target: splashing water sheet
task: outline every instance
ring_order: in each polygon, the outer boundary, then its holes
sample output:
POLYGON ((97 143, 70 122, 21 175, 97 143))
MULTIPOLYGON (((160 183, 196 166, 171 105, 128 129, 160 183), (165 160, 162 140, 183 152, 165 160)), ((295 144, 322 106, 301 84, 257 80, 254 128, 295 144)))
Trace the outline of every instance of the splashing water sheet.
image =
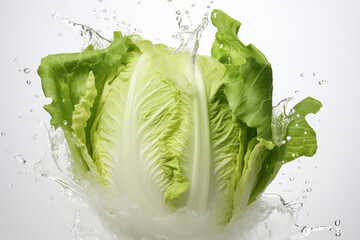
MULTIPOLYGON (((22 169, 18 176, 30 171, 37 175, 36 181, 53 181, 60 190, 63 198, 70 202, 74 209, 71 234, 72 239, 104 240, 147 239, 151 240, 170 239, 198 239, 283 240, 309 239, 321 232, 325 238, 342 236, 342 222, 336 214, 331 222, 322 221, 314 224, 299 222, 299 216, 306 214, 303 209, 312 199, 314 177, 302 180, 302 162, 311 162, 315 150, 304 150, 302 146, 316 144, 316 134, 309 124, 318 132, 319 126, 313 123, 319 122, 314 116, 322 105, 314 99, 305 97, 315 95, 313 88, 317 87, 319 91, 328 84, 325 74, 317 69, 310 71, 294 71, 292 78, 302 81, 312 81, 312 90, 305 88, 280 93, 283 98, 273 98, 269 125, 271 146, 267 145, 265 133, 257 139, 257 143, 264 143, 272 157, 281 159, 274 166, 273 174, 262 187, 262 179, 256 180, 249 192, 244 189, 242 195, 236 197, 236 189, 242 189, 241 181, 249 183, 253 177, 244 174, 241 178, 227 181, 235 181, 233 203, 219 210, 218 206, 227 201, 221 191, 210 187, 219 185, 210 173, 206 184, 197 182, 206 179, 206 170, 200 171, 205 177, 191 176, 185 168, 197 168, 197 151, 208 160, 223 149, 212 152, 213 142, 221 144, 223 140, 204 141, 198 136, 213 136, 222 122, 212 129, 212 122, 217 120, 211 116, 211 104, 215 103, 216 97, 210 98, 212 91, 217 91, 215 83, 209 92, 201 78, 208 77, 209 81, 215 81, 211 74, 218 72, 234 74, 231 67, 240 63, 240 73, 246 66, 231 53, 235 39, 220 38, 211 46, 216 29, 211 25, 222 12, 213 12, 218 2, 208 1, 202 3, 190 1, 180 4, 175 1, 165 0, 160 5, 172 14, 167 20, 174 30, 162 35, 150 34, 152 28, 135 20, 128 20, 114 3, 104 0, 94 2, 90 12, 94 21, 74 17, 70 12, 49 11, 49 17, 57 27, 60 21, 62 30, 54 30, 61 41, 66 41, 68 34, 77 33, 80 37, 78 48, 84 55, 92 51, 104 51, 103 65, 109 63, 110 74, 116 66, 112 53, 108 55, 104 49, 111 49, 119 40, 119 35, 112 35, 112 31, 121 31, 123 38, 134 52, 129 53, 122 63, 121 72, 128 67, 132 58, 138 58, 132 69, 139 70, 140 75, 130 74, 127 90, 115 94, 123 94, 119 101, 124 105, 122 115, 116 115, 117 108, 96 107, 98 112, 111 110, 111 118, 124 117, 123 125, 113 131, 119 139, 117 156, 112 156, 114 163, 101 161, 95 154, 103 154, 108 145, 99 150, 92 143, 109 136, 93 134, 94 129, 106 128, 100 115, 90 121, 93 107, 108 96, 98 91, 108 91, 108 95, 114 94, 111 90, 115 84, 116 78, 98 89, 99 68, 96 61, 86 77, 87 85, 72 88, 84 88, 72 96, 63 95, 58 100, 62 107, 57 109, 55 105, 45 108, 52 116, 52 128, 48 124, 48 118, 42 109, 30 106, 25 114, 17 116, 18 120, 36 126, 30 135, 33 144, 41 144, 41 161, 17 148, 12 157, 22 169), (132 123, 143 117, 151 120, 153 111, 142 117, 142 105, 146 106, 148 96, 143 95, 151 86, 139 92, 137 97, 130 96, 144 83, 137 79, 145 74, 141 68, 149 59, 144 53, 149 54, 158 73, 164 74, 163 62, 172 63, 178 68, 164 68, 169 72, 174 71, 175 77, 171 80, 179 91, 180 103, 186 105, 190 101, 192 106, 175 116, 182 119, 188 111, 192 116, 179 127, 193 132, 179 158, 191 158, 192 166, 180 165, 185 177, 177 185, 189 179, 190 189, 182 195, 165 200, 148 194, 154 186, 151 182, 143 188, 144 194, 130 190, 142 181, 141 176, 132 178, 125 171, 117 176, 116 171, 127 166, 130 172, 134 165, 121 162, 121 158, 146 159, 148 153, 140 149, 155 146, 146 146, 143 141, 157 141, 157 139, 145 139, 153 133, 145 127, 137 130, 132 123), (212 61, 221 61, 220 67, 202 73, 199 66, 205 62, 210 69, 211 62, 206 57, 200 56, 199 52, 213 56, 212 61), (205 205, 199 205, 201 194, 195 194, 192 185, 202 184, 201 191, 209 185, 205 205), (56 119, 59 114, 70 106, 74 112, 72 118, 56 119), (78 119, 86 117, 84 128, 90 133, 80 132, 81 124, 75 126, 76 110, 78 119), (88 171, 82 172, 76 162, 80 154, 88 171), (293 182, 303 181, 303 191, 295 189, 293 182), (155 44, 165 43, 169 48, 163 45, 153 45, 143 39, 148 39, 155 44), (75 99, 79 104, 75 106, 68 105, 75 99), (115 131, 126 131, 126 138, 115 131), (291 167, 279 168, 284 164, 290 162, 291 167), (100 27, 93 22, 100 21, 105 23, 100 27), (94 158, 93 164, 88 162, 87 156, 94 158), (184 62, 177 66, 177 58, 184 62), (208 127, 203 125, 204 119, 209 123, 208 127), (82 139, 90 141, 82 146, 82 139), (271 180, 273 184, 264 192, 271 180), (141 197, 149 198, 142 202, 141 197), (309 100, 313 105, 306 105, 309 100), (301 105, 302 98, 306 103, 301 105)), ((36 65, 30 66, 17 56, 10 60, 24 79, 21 83, 31 91, 32 99, 42 98, 38 106, 52 103, 42 97, 39 79, 36 75, 36 65)), ((144 1, 134 1, 128 9, 138 9, 139 20, 150 22, 157 10, 145 11, 151 3, 144 1)), ((233 112, 232 118, 245 123, 245 129, 256 128, 255 134, 262 134, 255 121, 246 117, 230 103, 230 108, 233 112)), ((50 75, 43 74, 45 68, 40 67, 39 72, 46 97, 56 103, 60 89, 47 90, 46 82, 50 75)), ((68 59, 64 58, 59 61, 68 79, 78 74, 77 78, 81 79, 82 61, 75 67, 80 69, 69 73, 68 59)), ((266 164, 255 172, 255 176, 267 173, 272 166, 266 164)), ((160 195, 166 193, 171 183, 167 182, 160 186, 160 195)), ((256 49, 256 64, 263 64, 262 53, 256 49)), ((231 90, 225 88, 221 94, 231 99, 231 90)), ((1 138, 9 138, 9 132, 1 128, 1 138)), ((223 26, 237 29, 233 22, 225 22, 223 26)), ((220 164, 208 167, 209 170, 224 167, 220 164)), ((126 69, 118 79, 125 82, 126 69)), ((146 163, 142 163, 146 173, 156 170, 147 169, 146 163)), ((247 21, 236 14, 245 27, 247 21)), ((241 166, 245 169, 255 167, 249 164, 241 166)), ((14 188, 14 183, 7 183, 9 190, 14 188)), ((257 42, 248 36, 245 42, 257 42)), ((48 203, 54 202, 54 196, 49 196, 48 203)), ((116 53, 124 46, 118 43, 116 53)), ((154 109, 158 114, 163 111, 159 107, 154 109)), ((274 76, 274 90, 276 94, 276 80, 274 76)), ((242 29, 239 36, 246 36, 242 29)), ((272 63, 271 67, 276 70, 276 64, 272 63)), ((159 84, 159 91, 165 91, 159 84)), ((269 66, 266 60, 264 69, 269 66)), ((173 104, 173 99, 166 104, 173 104)), ((255 81, 250 88, 257 85, 255 81)), ((262 50, 267 48, 263 43, 262 50)), ((247 148, 251 149, 249 141, 247 148)))
MULTIPOLYGON (((271 240, 284 239, 300 239, 318 231, 333 231, 336 235, 340 235, 340 230, 331 226, 312 227, 298 226, 296 222, 303 204, 302 198, 286 203, 281 196, 274 194, 264 194, 244 211, 242 216, 246 221, 235 221, 224 227, 217 226, 216 222, 209 221, 210 213, 200 217, 195 212, 185 209, 180 209, 176 212, 164 218, 157 218, 141 211, 140 207, 128 199, 126 195, 115 197, 98 183, 79 183, 75 181, 71 166, 71 155, 62 131, 51 129, 47 130, 45 126, 40 123, 46 132, 48 143, 46 154, 43 160, 38 163, 28 163, 21 156, 17 156, 20 163, 27 164, 40 176, 49 178, 61 185, 62 191, 67 200, 73 203, 76 208, 75 221, 73 232, 75 239, 194 239, 267 239, 271 240)), ((334 226, 339 226, 341 221, 337 220, 334 226)))

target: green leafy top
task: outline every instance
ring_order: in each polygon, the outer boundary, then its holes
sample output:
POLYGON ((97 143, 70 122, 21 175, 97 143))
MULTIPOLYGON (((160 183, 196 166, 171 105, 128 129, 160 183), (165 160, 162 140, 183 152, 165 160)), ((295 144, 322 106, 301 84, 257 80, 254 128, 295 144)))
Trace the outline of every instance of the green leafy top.
MULTIPOLYGON (((271 67, 265 57, 254 45, 250 44, 247 46, 240 41, 237 35, 241 24, 220 10, 214 10, 211 15, 212 24, 219 30, 216 33, 211 52, 213 57, 226 64, 227 70, 225 74, 225 92, 229 100, 230 107, 236 116, 250 127, 256 128, 259 138, 269 141, 272 139, 271 130, 272 106, 272 72, 271 67)), ((268 147, 272 148, 270 142, 268 147)))
POLYGON ((255 200, 258 195, 263 192, 275 177, 283 164, 302 156, 312 157, 317 151, 316 133, 306 121, 305 116, 310 113, 315 113, 321 108, 321 103, 313 98, 307 98, 296 105, 292 111, 297 117, 288 124, 285 134, 291 139, 281 146, 275 146, 272 134, 272 82, 272 71, 271 66, 263 54, 252 44, 246 45, 239 40, 238 33, 241 23, 232 18, 220 10, 215 9, 211 15, 212 23, 218 30, 211 50, 212 56, 225 64, 226 68, 224 79, 224 91, 234 116, 241 122, 245 123, 245 127, 242 132, 251 132, 254 127, 256 135, 245 136, 245 142, 248 142, 246 154, 243 160, 240 174, 241 178, 235 185, 234 198, 236 208, 241 208, 255 200))

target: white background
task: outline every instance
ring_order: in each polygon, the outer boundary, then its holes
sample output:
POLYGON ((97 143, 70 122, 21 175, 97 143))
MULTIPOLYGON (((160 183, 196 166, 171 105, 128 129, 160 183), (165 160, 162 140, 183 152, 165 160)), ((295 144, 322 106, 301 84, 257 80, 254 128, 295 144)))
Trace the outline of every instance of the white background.
MULTIPOLYGON (((360 58, 360 1, 352 0, 217 0, 211 7, 219 8, 243 23, 239 37, 246 43, 254 43, 267 57, 272 64, 274 75, 274 104, 285 97, 294 96, 299 99, 310 95, 322 101, 324 106, 318 114, 309 118, 318 135, 318 152, 314 158, 294 162, 283 168, 268 192, 281 194, 289 202, 310 187, 312 192, 304 192, 308 197, 299 220, 299 224, 314 226, 333 224, 336 219, 341 219, 342 235, 339 239, 357 239, 360 211, 360 197, 359 188, 360 180, 359 145, 360 87, 359 80, 360 58), (324 79, 325 83, 320 86, 318 82, 324 79), (300 90, 300 94, 294 94, 294 90, 300 90)), ((47 101, 42 96, 40 80, 36 73, 41 58, 51 53, 79 51, 83 45, 77 31, 50 16, 55 12, 72 20, 103 30, 103 34, 109 38, 115 27, 112 17, 131 23, 131 28, 141 28, 143 37, 154 41, 158 38, 168 45, 176 46, 177 42, 170 37, 177 32, 176 11, 190 10, 191 19, 197 22, 207 10, 208 1, 187 1, 173 0, 171 4, 166 0, 141 0, 137 1, 111 0, 96 1, 92 0, 63 1, 43 0, 14 0, 2 1, 0 19, 1 42, 0 47, 0 132, 5 133, 0 138, 0 240, 72 240, 73 213, 71 206, 64 200, 55 183, 43 178, 37 183, 31 170, 11 157, 21 153, 26 160, 39 161, 44 153, 44 139, 33 119, 40 119, 48 123, 49 117, 42 107, 47 101), (30 71, 29 75, 19 71, 27 67, 30 71), (25 84, 28 79, 32 84, 25 84), (191 8, 192 3, 197 6, 191 8)), ((209 54, 215 31, 212 26, 208 26, 201 41, 200 54, 209 54)), ((316 233, 307 239, 321 240, 338 239, 332 233, 316 233)))

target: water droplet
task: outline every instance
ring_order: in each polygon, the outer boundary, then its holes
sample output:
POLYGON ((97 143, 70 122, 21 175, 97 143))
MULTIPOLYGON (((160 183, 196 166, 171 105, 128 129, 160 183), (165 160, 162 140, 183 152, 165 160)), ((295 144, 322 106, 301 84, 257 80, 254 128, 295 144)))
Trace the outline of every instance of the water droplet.
POLYGON ((23 158, 21 154, 18 155, 13 157, 13 158, 18 160, 20 163, 21 164, 23 165, 26 164, 27 160, 23 158))
POLYGON ((312 188, 308 188, 307 187, 306 192, 312 192, 312 188))
POLYGON ((292 177, 288 179, 291 181, 294 181, 294 177, 292 177))
POLYGON ((296 90, 295 93, 298 94, 300 93, 300 90, 296 90))
POLYGON ((30 72, 29 68, 24 68, 23 71, 25 74, 29 74, 30 72))
POLYGON ((185 14, 189 14, 189 11, 187 10, 186 9, 185 14))
POLYGON ((209 9, 212 7, 209 5, 206 7, 209 9))
POLYGON ((309 184, 309 181, 305 181, 305 184, 309 184))
POLYGON ((292 157, 295 157, 297 155, 294 153, 293 152, 292 157))
POLYGON ((176 12, 177 15, 180 15, 181 12, 178 10, 176 12))
POLYGON ((291 140, 291 137, 289 136, 286 137, 287 140, 291 140))
POLYGON ((191 7, 195 7, 195 4, 191 4, 191 7))
POLYGON ((301 72, 300 77, 304 77, 305 75, 306 74, 302 73, 301 72))
POLYGON ((29 109, 30 112, 33 112, 33 109, 29 109))
POLYGON ((103 13, 106 13, 107 11, 107 9, 103 9, 103 13))
POLYGON ((284 140, 283 139, 282 144, 285 144, 287 142, 284 140))
POLYGON ((138 28, 135 28, 134 31, 140 33, 142 33, 142 30, 138 28))
POLYGON ((6 135, 5 132, 1 132, 1 136, 5 136, 6 135))
POLYGON ((58 150, 58 146, 55 144, 53 145, 52 146, 53 151, 54 150, 58 150))
POLYGON ((101 3, 103 1, 101 0, 97 0, 101 3))
POLYGON ((65 119, 63 122, 64 125, 67 125, 67 121, 65 119))
POLYGON ((335 235, 336 237, 340 237, 341 236, 341 232, 339 231, 335 233, 335 235))
POLYGON ((142 3, 139 1, 136 3, 139 5, 142 3))
POLYGON ((307 135, 307 132, 305 130, 304 134, 307 135))
POLYGON ((299 169, 301 169, 301 166, 296 167, 299 169))
POLYGON ((8 186, 11 187, 14 185, 10 183, 8 186))
POLYGON ((27 79, 26 84, 30 85, 32 83, 30 82, 32 81, 28 80, 27 79))
POLYGON ((54 197, 50 197, 49 199, 49 203, 53 202, 54 201, 54 197))
POLYGON ((167 0, 168 2, 172 2, 172 0, 167 0))
POLYGON ((58 35, 60 37, 63 35, 62 32, 59 32, 58 35))
POLYGON ((17 63, 17 59, 15 58, 13 61, 13 63, 17 64, 15 63, 17 63))
POLYGON ((313 72, 313 76, 316 76, 316 72, 313 72))
POLYGON ((305 140, 307 139, 303 139, 303 142, 307 141, 305 140))
POLYGON ((335 221, 335 226, 339 226, 341 223, 340 219, 339 219, 335 221))
POLYGON ((33 137, 34 140, 37 140, 38 138, 37 134, 34 134, 33 137))
POLYGON ((324 78, 322 81, 321 79, 318 83, 319 85, 323 85, 326 81, 324 78))
POLYGON ((213 4, 213 1, 210 1, 211 4, 213 4))
POLYGON ((300 125, 296 124, 294 125, 297 127, 300 125))
POLYGON ((39 175, 42 177, 46 177, 50 176, 46 173, 44 172, 39 175))
POLYGON ((35 98, 39 98, 39 95, 35 95, 35 98))
POLYGON ((299 112, 296 116, 298 119, 300 116, 299 112))
POLYGON ((62 99, 62 102, 65 102, 65 99, 62 99))

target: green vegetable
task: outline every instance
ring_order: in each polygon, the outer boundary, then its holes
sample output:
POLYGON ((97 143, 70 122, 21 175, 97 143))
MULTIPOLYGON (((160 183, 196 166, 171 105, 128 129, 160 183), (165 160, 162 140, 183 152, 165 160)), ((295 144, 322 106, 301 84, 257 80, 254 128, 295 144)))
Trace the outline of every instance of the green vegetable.
POLYGON ((38 70, 45 96, 53 99, 52 103, 43 107, 50 113, 52 125, 63 129, 73 156, 74 171, 78 181, 99 181, 113 194, 126 194, 144 210, 157 216, 164 216, 182 207, 204 214, 210 209, 214 211, 220 224, 228 223, 247 205, 256 199, 272 181, 283 164, 302 156, 311 156, 315 154, 317 146, 315 133, 304 118, 308 114, 317 112, 321 106, 320 102, 310 97, 297 104, 293 110, 297 116, 286 126, 286 135, 292 138, 281 145, 274 142, 272 95, 272 69, 264 55, 253 45, 244 45, 237 36, 241 24, 219 10, 214 10, 211 17, 212 23, 218 29, 211 51, 212 57, 196 55, 194 59, 189 52, 181 51, 174 53, 164 45, 151 43, 136 36, 124 36, 119 32, 114 32, 114 39, 110 46, 103 50, 95 50, 91 45, 81 53, 49 55, 43 59, 38 70))

